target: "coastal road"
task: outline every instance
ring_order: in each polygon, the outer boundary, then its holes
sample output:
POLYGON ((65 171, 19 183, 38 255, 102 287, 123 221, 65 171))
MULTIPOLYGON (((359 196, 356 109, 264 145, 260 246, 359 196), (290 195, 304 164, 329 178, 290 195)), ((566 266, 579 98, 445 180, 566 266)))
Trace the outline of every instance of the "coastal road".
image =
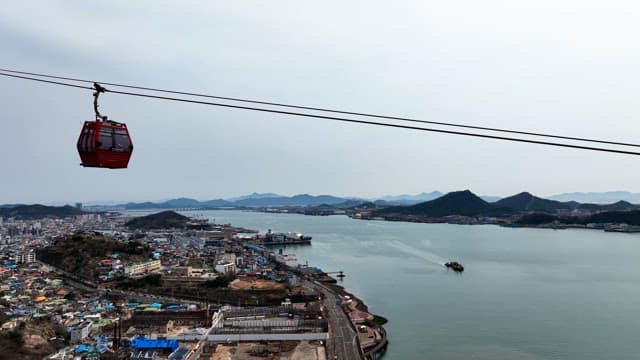
POLYGON ((323 303, 332 332, 328 344, 328 358, 331 359, 335 354, 335 358, 341 360, 358 360, 363 359, 359 346, 357 335, 346 313, 336 303, 338 296, 330 289, 318 283, 307 281, 306 285, 323 294, 323 303))

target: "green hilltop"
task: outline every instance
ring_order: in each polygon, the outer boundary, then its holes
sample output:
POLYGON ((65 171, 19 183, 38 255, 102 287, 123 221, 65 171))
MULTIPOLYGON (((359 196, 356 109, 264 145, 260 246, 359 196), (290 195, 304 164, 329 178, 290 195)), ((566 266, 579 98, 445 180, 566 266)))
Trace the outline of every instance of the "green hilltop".
POLYGON ((31 205, 18 205, 4 208, 0 208, 0 217, 13 217, 19 219, 28 220, 45 218, 49 217, 58 218, 63 218, 85 214, 84 211, 68 205, 59 207, 42 205, 38 204, 31 205))

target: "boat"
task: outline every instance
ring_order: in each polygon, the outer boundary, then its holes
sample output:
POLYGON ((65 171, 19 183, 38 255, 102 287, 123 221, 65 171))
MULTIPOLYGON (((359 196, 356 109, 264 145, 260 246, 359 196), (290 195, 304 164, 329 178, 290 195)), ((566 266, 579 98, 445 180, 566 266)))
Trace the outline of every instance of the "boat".
POLYGON ((463 265, 459 263, 454 261, 455 262, 449 262, 445 263, 445 266, 455 271, 456 272, 463 272, 464 270, 464 269, 463 265))
POLYGON ((301 244, 310 244, 312 237, 299 233, 274 233, 270 230, 264 235, 258 235, 256 238, 257 242, 262 245, 278 245, 301 244))

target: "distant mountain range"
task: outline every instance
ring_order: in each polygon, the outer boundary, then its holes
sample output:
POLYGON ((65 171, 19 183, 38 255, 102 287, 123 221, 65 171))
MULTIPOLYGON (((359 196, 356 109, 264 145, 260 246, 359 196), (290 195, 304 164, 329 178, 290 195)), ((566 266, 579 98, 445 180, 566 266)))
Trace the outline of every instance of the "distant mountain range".
POLYGON ((114 206, 117 207, 131 210, 146 209, 165 209, 188 208, 214 208, 237 207, 264 207, 303 206, 335 205, 352 201, 353 199, 337 197, 329 195, 315 195, 302 194, 289 197, 272 194, 253 194, 244 197, 240 197, 233 201, 221 199, 202 201, 189 198, 182 198, 174 199, 159 203, 146 202, 140 203, 127 203, 114 206))
POLYGON ((633 203, 640 203, 640 193, 633 193, 625 191, 613 191, 609 192, 580 192, 566 193, 549 196, 548 199, 560 201, 574 201, 584 203, 612 203, 618 201, 625 201, 633 203))
POLYGON ((118 204, 111 207, 122 208, 130 210, 157 209, 194 208, 208 208, 231 207, 236 206, 232 203, 222 199, 217 199, 205 201, 200 201, 189 198, 179 198, 157 203, 149 202, 118 204))
POLYGON ((469 216, 506 216, 526 212, 541 212, 554 213, 560 210, 618 211, 640 210, 640 206, 622 200, 611 204, 583 204, 573 201, 563 202, 539 198, 527 192, 520 193, 500 200, 491 204, 468 190, 448 193, 439 198, 410 206, 393 206, 374 211, 372 216, 406 216, 441 217, 454 215, 469 216))
POLYGON ((405 194, 394 196, 386 196, 376 199, 371 200, 381 200, 386 202, 400 204, 405 205, 409 205, 426 201, 432 200, 440 197, 445 194, 438 191, 434 191, 429 193, 424 192, 416 195, 411 195, 405 194))
POLYGON ((343 203, 353 199, 337 197, 329 195, 320 195, 316 196, 305 194, 302 194, 289 197, 284 196, 274 197, 249 198, 233 202, 234 205, 239 206, 308 206, 333 205, 343 203))
MULTIPOLYGON (((228 199, 217 199, 202 201, 190 198, 179 198, 157 202, 131 202, 122 204, 97 206, 92 208, 138 210, 199 208, 203 209, 269 207, 297 207, 347 209, 357 207, 384 208, 386 213, 395 212, 399 214, 421 214, 427 216, 441 216, 441 214, 482 214, 487 215, 503 213, 508 210, 517 212, 538 211, 548 211, 580 209, 596 211, 627 211, 639 208, 631 203, 640 203, 640 194, 620 191, 600 193, 571 193, 555 195, 550 198, 541 198, 525 192, 501 199, 493 196, 478 196, 467 190, 445 194, 438 191, 420 193, 415 195, 407 194, 368 199, 327 195, 316 195, 302 194, 291 196, 286 196, 273 193, 255 193, 228 199), (585 198, 590 201, 580 201, 585 198)), ((42 205, 0 204, 0 217, 16 217, 16 213, 25 218, 32 216, 66 216, 76 214, 79 210, 69 206, 57 208, 66 210, 52 210, 36 207, 42 205)), ((57 207, 46 207, 53 209, 57 207)))
MULTIPOLYGON (((218 199, 203 201, 190 198, 179 198, 158 202, 132 202, 121 204, 109 204, 104 207, 121 208, 129 210, 160 209, 199 208, 251 207, 311 207, 330 206, 347 207, 370 201, 382 206, 397 205, 412 205, 438 198, 445 195, 437 190, 429 193, 422 193, 415 195, 409 195, 385 196, 380 198, 368 199, 353 197, 340 197, 329 195, 316 195, 302 194, 291 196, 280 195, 273 193, 257 193, 226 199, 218 199)), ((496 201, 500 197, 488 196, 480 196, 486 201, 496 201)))
POLYGON ((242 200, 253 199, 274 198, 282 197, 284 196, 278 194, 272 193, 258 193, 254 192, 254 193, 248 195, 230 198, 226 200, 232 202, 242 200))

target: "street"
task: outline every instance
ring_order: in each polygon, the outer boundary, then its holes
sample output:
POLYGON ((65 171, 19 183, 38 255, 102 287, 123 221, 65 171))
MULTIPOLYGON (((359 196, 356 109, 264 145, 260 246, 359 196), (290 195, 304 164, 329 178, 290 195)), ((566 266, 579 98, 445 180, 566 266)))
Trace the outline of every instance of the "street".
POLYGON ((307 282, 308 286, 323 294, 323 303, 330 326, 330 337, 327 344, 328 356, 329 359, 335 358, 340 360, 344 359, 351 360, 362 359, 356 333, 350 322, 349 318, 337 303, 338 297, 332 290, 320 284, 313 282, 307 282))

